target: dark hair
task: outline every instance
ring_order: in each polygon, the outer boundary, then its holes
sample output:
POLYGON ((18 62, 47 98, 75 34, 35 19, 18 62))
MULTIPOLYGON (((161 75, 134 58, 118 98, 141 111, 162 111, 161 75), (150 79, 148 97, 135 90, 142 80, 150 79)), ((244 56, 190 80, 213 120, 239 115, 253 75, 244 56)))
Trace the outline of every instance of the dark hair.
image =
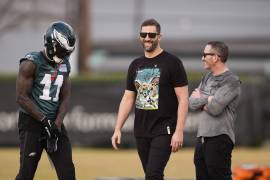
POLYGON ((217 52, 220 57, 222 62, 225 63, 227 60, 229 53, 229 49, 227 45, 223 42, 219 41, 210 41, 212 42, 208 42, 207 45, 210 45, 216 52, 217 50, 217 52))
POLYGON ((160 34, 161 30, 160 24, 154 19, 148 19, 144 21, 141 25, 141 30, 143 26, 155 26, 156 28, 157 33, 160 34))

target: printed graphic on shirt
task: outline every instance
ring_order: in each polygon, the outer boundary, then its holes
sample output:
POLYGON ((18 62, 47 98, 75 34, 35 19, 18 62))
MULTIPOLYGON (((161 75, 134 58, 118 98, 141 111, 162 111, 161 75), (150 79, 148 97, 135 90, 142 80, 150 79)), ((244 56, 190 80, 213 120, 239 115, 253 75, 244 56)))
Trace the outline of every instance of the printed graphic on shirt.
POLYGON ((159 89, 159 88, 160 68, 151 68, 153 69, 147 68, 149 69, 141 69, 137 71, 137 73, 135 81, 135 86, 137 91, 136 104, 136 108, 140 109, 149 110, 154 110, 158 109, 159 89))

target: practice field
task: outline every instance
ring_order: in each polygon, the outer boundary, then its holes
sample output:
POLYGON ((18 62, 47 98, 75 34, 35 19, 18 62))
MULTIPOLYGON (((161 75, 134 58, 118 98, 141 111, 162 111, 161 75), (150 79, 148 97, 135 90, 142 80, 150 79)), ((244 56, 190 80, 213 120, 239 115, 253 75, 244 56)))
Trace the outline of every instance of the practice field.
MULTIPOLYGON (((73 148, 73 155, 76 171, 76 176, 78 180, 93 180, 97 177, 143 177, 143 173, 137 154, 136 150, 120 150, 116 151, 108 149, 91 149, 73 148)), ((172 155, 165 172, 165 176, 171 178, 179 178, 194 179, 193 152, 193 148, 185 148, 180 151, 172 155)), ((244 148, 236 148, 233 153, 233 167, 245 163, 250 163, 265 166, 270 166, 270 148, 254 148, 250 149, 244 148)), ((7 180, 13 180, 16 174, 19 166, 19 152, 18 148, 0 148, 0 179, 7 180)), ((36 173, 35 180, 56 180, 57 178, 48 160, 46 153, 44 152, 36 173)))

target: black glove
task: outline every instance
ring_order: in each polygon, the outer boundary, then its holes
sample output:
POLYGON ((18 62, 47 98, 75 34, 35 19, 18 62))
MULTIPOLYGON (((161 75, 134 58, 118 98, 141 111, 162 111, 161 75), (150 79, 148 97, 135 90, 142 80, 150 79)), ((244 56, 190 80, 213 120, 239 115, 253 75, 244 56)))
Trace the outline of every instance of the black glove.
POLYGON ((53 153, 57 151, 57 148, 58 138, 59 137, 55 136, 50 138, 48 136, 47 139, 47 152, 49 153, 53 153))
POLYGON ((44 117, 41 121, 45 129, 48 139, 57 137, 60 135, 60 132, 54 121, 51 120, 46 117, 44 117))

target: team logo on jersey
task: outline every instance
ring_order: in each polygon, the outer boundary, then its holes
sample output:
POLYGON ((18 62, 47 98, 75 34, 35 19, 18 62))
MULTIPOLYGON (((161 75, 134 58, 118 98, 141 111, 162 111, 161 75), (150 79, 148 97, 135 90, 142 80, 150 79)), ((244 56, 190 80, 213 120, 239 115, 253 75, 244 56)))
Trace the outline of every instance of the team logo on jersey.
POLYGON ((34 157, 36 154, 36 152, 32 152, 27 156, 32 157, 34 157))
POLYGON ((61 64, 59 68, 59 71, 62 72, 67 72, 67 65, 65 64, 61 64))
POLYGON ((28 53, 25 57, 25 59, 34 60, 34 59, 33 55, 29 54, 28 53))
POLYGON ((144 69, 137 71, 137 75, 135 81, 135 86, 137 91, 136 104, 136 108, 140 109, 149 110, 154 110, 158 109, 159 90, 159 86, 160 70, 157 68, 153 68, 151 69, 144 69))

